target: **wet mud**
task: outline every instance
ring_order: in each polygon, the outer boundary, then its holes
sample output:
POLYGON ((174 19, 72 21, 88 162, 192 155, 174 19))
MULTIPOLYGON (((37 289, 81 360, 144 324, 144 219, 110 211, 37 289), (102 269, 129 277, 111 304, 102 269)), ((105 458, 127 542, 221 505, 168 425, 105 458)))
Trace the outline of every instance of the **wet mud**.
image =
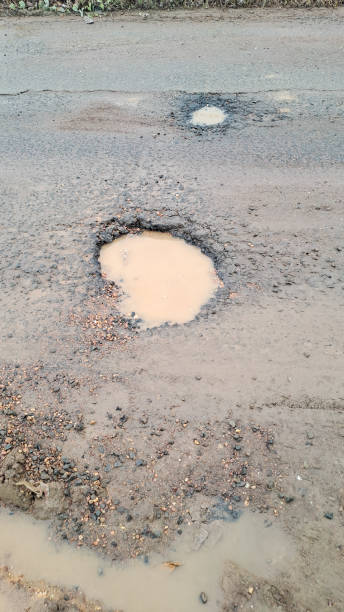
MULTIPOLYGON (((8 138, 3 149, 1 194, 6 202, 2 212, 2 342, 0 428, 0 504, 50 525, 49 537, 75 554, 101 558, 105 568, 118 564, 149 572, 157 558, 172 565, 160 567, 167 579, 179 582, 189 606, 225 612, 253 609, 292 612, 343 610, 343 497, 342 483, 343 402, 341 325, 343 308, 342 155, 340 137, 343 114, 340 95, 333 92, 278 90, 240 94, 76 92, 33 92, 0 100, 8 138), (210 257, 222 285, 190 323, 142 330, 134 316, 118 312, 119 289, 100 275, 99 252, 119 237, 144 231, 167 232, 210 257), (224 557, 220 549, 207 549, 207 536, 196 553, 207 551, 214 565, 205 573, 217 586, 203 582, 191 593, 193 578, 184 584, 188 560, 183 541, 196 532, 200 542, 218 520, 224 530, 242 525, 245 538, 235 540, 235 553, 224 557), (191 127, 191 114, 206 105, 219 107, 227 115, 221 126, 191 127), (277 543, 286 555, 278 573, 272 575, 269 561, 277 543), (248 511, 264 522, 264 538, 259 525, 245 525, 248 511)), ((40 610, 97 610, 104 604, 83 600, 69 580, 59 589, 44 582, 39 586, 40 570, 29 581, 19 577, 13 560, 13 574, 2 567, 3 602, 18 584, 18 607, 40 610)), ((97 568, 96 587, 107 578, 97 568)), ((103 596, 99 590, 88 592, 88 598, 103 596)), ((180 592, 168 593, 172 604, 180 592)))
POLYGON ((52 519, 59 536, 76 544, 102 550, 114 558, 125 559, 128 553, 134 557, 160 548, 196 521, 231 520, 239 516, 243 508, 262 507, 270 491, 257 485, 259 471, 251 458, 253 453, 258 454, 262 465, 274 476, 279 492, 283 491, 283 473, 276 462, 273 431, 257 425, 241 425, 230 416, 213 424, 200 415, 197 423, 181 415, 177 405, 170 404, 169 415, 153 416, 154 408, 152 401, 144 400, 133 414, 129 413, 125 393, 120 391, 121 383, 117 378, 115 404, 111 390, 113 377, 107 381, 108 393, 104 395, 96 384, 93 390, 92 408, 84 409, 84 394, 75 380, 75 409, 67 414, 61 406, 72 391, 67 381, 51 384, 42 368, 30 375, 39 383, 39 392, 33 396, 35 403, 39 402, 41 395, 45 398, 53 416, 46 416, 45 412, 27 411, 21 400, 21 386, 28 376, 15 369, 15 376, 8 372, 2 401, 6 411, 0 416, 0 441, 2 460, 0 472, 0 499, 3 503, 31 512, 36 519, 52 519))

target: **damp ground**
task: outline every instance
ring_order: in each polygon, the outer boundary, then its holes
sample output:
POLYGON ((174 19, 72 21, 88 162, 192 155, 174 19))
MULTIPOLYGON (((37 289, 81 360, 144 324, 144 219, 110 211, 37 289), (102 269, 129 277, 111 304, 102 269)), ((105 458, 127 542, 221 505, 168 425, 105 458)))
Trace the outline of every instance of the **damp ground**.
POLYGON ((142 326, 153 327, 166 323, 179 324, 191 321, 214 294, 219 284, 213 264, 210 259, 197 248, 168 233, 145 231, 140 234, 124 236, 101 248, 99 257, 102 273, 106 279, 114 282, 125 295, 118 300, 118 307, 121 313, 128 317, 134 316, 142 321, 142 326))
POLYGON ((233 564, 252 575, 252 582, 247 593, 249 597, 253 596, 259 580, 276 580, 293 559, 293 545, 282 532, 261 516, 256 516, 248 512, 229 522, 216 521, 198 531, 191 528, 163 555, 156 554, 122 564, 112 564, 95 553, 74 549, 66 544, 55 545, 44 523, 33 521, 21 515, 0 512, 0 565, 6 565, 13 575, 24 575, 29 582, 36 583, 43 581, 50 585, 80 591, 89 600, 95 600, 107 608, 124 610, 128 612, 195 612, 207 604, 207 609, 215 611, 223 604, 225 594, 222 587, 227 564, 233 564))
MULTIPOLYGON (((165 13, 163 17, 123 15, 87 24, 80 18, 61 17, 3 20, 0 48, 4 69, 0 74, 1 168, 1 262, 0 499, 3 506, 49 522, 53 540, 96 553, 115 564, 160 554, 162 558, 190 528, 200 530, 243 511, 258 513, 282 531, 294 556, 281 575, 262 579, 229 561, 222 581, 224 610, 302 612, 344 609, 343 576, 343 378, 344 364, 341 331, 343 315, 343 112, 342 10, 246 11, 229 12, 165 13), (121 292, 100 276, 98 248, 135 228, 169 232, 200 248, 212 261, 224 285, 191 323, 140 331, 114 308, 121 292), (208 104, 225 110, 226 121, 209 129, 190 125, 192 113, 208 104)), ((5 598, 14 590, 23 596, 16 609, 26 610, 26 585, 16 590, 26 577, 9 576, 2 566, 0 591, 5 598)), ((60 608, 72 607, 76 591, 61 594, 60 608)), ((43 592, 54 595, 45 584, 43 592)))

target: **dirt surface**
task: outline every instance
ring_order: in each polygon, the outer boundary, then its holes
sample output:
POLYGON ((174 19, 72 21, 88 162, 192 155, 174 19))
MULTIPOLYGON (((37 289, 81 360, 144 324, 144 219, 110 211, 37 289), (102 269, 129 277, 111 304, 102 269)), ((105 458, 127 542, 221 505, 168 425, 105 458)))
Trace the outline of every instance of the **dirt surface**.
MULTIPOLYGON (((340 11, 281 16, 268 12, 253 51, 248 50, 257 15, 245 16, 245 24, 186 18, 185 23, 165 17, 163 26, 127 18, 90 27, 81 22, 55 20, 1 20, 1 53, 8 67, 0 92, 2 317, 1 321, 0 502, 52 521, 54 537, 97 550, 117 561, 164 550, 189 528, 199 527, 253 510, 280 526, 296 547, 288 568, 272 583, 232 563, 225 566, 223 610, 343 611, 344 491, 343 476, 344 398, 343 315, 344 289, 342 100, 340 42, 343 33, 340 11), (125 233, 145 229, 167 231, 196 245, 212 258, 223 285, 192 323, 141 331, 135 319, 126 319, 117 312, 118 289, 101 278, 98 260, 100 246, 125 233), (220 127, 200 129, 189 125, 192 112, 205 104, 219 106, 227 115, 220 127), (166 38, 179 42, 167 65, 160 54, 166 38), (104 41, 108 41, 109 64, 103 64, 104 41), (198 51, 202 37, 206 51, 198 51), (61 52, 67 35, 69 47, 61 52)), ((24 585, 23 610, 29 588, 24 585)))

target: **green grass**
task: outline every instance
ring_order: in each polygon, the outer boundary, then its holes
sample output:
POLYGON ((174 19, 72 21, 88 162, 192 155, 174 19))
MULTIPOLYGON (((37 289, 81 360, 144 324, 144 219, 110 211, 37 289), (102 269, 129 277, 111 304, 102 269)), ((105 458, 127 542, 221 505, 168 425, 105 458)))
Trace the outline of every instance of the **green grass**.
POLYGON ((145 10, 162 9, 164 10, 182 8, 209 8, 213 7, 224 8, 269 7, 303 8, 312 7, 336 7, 344 4, 344 0, 64 0, 0 0, 0 11, 10 14, 40 14, 48 12, 62 13, 81 14, 99 12, 104 12, 135 9, 145 10))

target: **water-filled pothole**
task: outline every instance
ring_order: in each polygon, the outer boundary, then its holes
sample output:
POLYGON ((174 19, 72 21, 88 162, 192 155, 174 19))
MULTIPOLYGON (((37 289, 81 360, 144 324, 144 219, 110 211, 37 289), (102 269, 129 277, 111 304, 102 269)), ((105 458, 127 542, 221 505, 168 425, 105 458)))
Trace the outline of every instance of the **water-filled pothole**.
POLYGON ((207 105, 193 112, 191 118, 191 124, 194 126, 205 127, 218 125, 223 123, 226 117, 225 112, 220 108, 216 106, 211 105, 207 105))
POLYGON ((188 243, 165 232, 144 231, 138 234, 127 234, 101 247, 99 257, 102 273, 107 279, 112 281, 122 290, 123 295, 118 304, 119 311, 125 316, 135 316, 142 320, 142 328, 151 328, 166 323, 172 324, 176 323, 181 324, 188 322, 195 318, 202 306, 208 302, 220 285, 213 263, 199 248, 188 243))
POLYGON ((253 572, 255 585, 259 576, 268 580, 286 568, 294 554, 289 539, 275 526, 267 527, 262 517, 247 513, 234 522, 224 523, 219 521, 203 527, 186 530, 179 541, 163 555, 151 554, 144 560, 130 560, 126 564, 112 563, 90 551, 74 548, 65 543, 56 547, 48 538, 48 531, 45 523, 35 521, 19 514, 9 515, 1 510, 0 515, 0 565, 6 565, 14 573, 23 575, 27 581, 43 581, 52 585, 59 585, 67 589, 81 590, 87 598, 100 601, 104 606, 128 612, 196 612, 203 609, 207 599, 209 610, 220 609, 222 600, 221 579, 229 561, 235 564, 234 571, 240 576, 240 570, 253 572), (201 592, 206 596, 201 599, 201 592))

